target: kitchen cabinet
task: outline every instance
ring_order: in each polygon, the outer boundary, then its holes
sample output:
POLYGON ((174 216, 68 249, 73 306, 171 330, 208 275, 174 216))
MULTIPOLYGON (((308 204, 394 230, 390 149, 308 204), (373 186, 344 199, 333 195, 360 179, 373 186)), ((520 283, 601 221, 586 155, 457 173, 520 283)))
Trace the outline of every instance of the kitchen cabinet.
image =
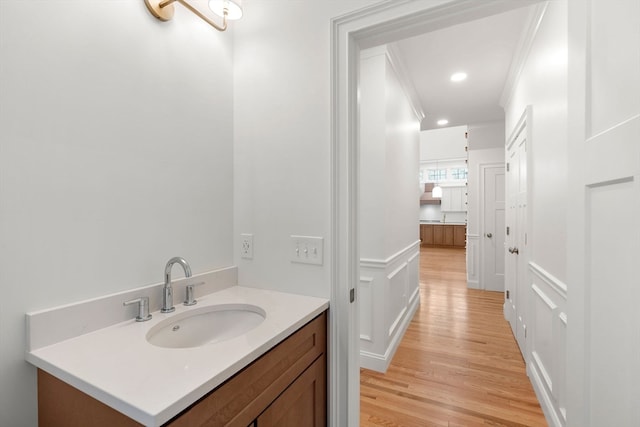
POLYGON ((467 200, 466 187, 443 187, 443 192, 441 202, 441 212, 462 212, 467 210, 467 200))
POLYGON ((466 225, 458 224, 420 224, 420 231, 421 245, 425 246, 442 247, 460 247, 464 248, 466 245, 466 225))
POLYGON ((420 226, 420 238, 423 245, 433 245, 434 243, 434 233, 433 231, 434 225, 422 224, 420 226))
POLYGON ((454 226, 453 246, 458 247, 465 247, 466 245, 466 226, 454 226))
MULTIPOLYGON (((324 312, 199 400, 164 425, 168 427, 229 426, 239 426, 243 427, 257 425, 264 427, 282 425, 324 426, 326 422, 326 332, 327 313, 324 312)), ((51 375, 38 369, 38 406, 40 427, 66 427, 81 426, 110 427, 115 425, 125 427, 142 425, 51 375)))

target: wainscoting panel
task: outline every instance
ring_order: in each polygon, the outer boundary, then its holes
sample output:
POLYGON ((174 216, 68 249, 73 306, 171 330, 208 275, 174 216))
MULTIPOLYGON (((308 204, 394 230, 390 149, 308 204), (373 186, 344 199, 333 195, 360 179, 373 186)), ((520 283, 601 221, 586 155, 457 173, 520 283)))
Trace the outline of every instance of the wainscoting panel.
POLYGON ((468 234, 467 237, 466 258, 467 270, 467 282, 468 288, 475 289, 480 289, 479 272, 479 234, 468 234))
POLYGON ((405 261, 389 275, 387 277, 387 281, 389 288, 387 295, 388 295, 387 305, 387 312, 389 315, 387 327, 388 333, 390 337, 396 332, 396 329, 402 318, 406 309, 406 305, 407 297, 406 293, 408 276, 407 275, 407 263, 405 261))
POLYGON ((410 245, 385 260, 375 259, 361 259, 360 270, 359 308, 360 312, 360 362, 362 367, 381 372, 385 372, 405 331, 419 304, 419 248, 420 240, 410 245))
POLYGON ((360 339, 368 342, 372 342, 373 330, 373 318, 374 314, 373 309, 373 287, 374 277, 366 277, 362 276, 360 279, 360 287, 358 292, 360 303, 360 339))
POLYGON ((551 425, 555 427, 566 427, 566 412, 565 407, 566 395, 565 380, 566 364, 565 360, 566 350, 566 326, 567 322, 566 309, 566 285, 534 262, 529 262, 529 268, 531 280, 529 299, 529 312, 531 317, 528 321, 528 345, 530 353, 525 357, 529 374, 541 405, 551 425))

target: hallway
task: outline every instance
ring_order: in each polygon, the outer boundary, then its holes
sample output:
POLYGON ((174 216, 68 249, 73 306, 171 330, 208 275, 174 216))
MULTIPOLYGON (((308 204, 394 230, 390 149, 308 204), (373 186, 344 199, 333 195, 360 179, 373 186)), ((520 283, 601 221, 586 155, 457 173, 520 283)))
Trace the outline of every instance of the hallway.
POLYGON ((386 374, 361 369, 361 426, 449 426, 547 426, 546 422, 526 373, 523 361, 508 324, 504 319, 502 309, 503 297, 501 293, 466 289, 465 250, 459 249, 421 248, 420 280, 421 304, 411 322, 386 374))

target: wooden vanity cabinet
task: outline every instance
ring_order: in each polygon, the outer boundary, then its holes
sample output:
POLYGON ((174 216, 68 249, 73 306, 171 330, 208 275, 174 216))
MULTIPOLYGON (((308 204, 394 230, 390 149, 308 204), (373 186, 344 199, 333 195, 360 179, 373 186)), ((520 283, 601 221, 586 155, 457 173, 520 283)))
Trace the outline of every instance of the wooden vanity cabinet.
MULTIPOLYGON (((326 425, 326 331, 327 315, 325 311, 300 329, 164 425, 168 427, 231 426, 243 427, 252 426, 256 427, 285 426, 318 427, 326 425)), ((66 427, 91 425, 96 427, 127 426, 140 426, 132 420, 52 376, 39 370, 39 387, 38 394, 40 427, 66 427), (59 389, 72 390, 70 399, 58 393, 59 389), (40 377, 45 378, 48 385, 41 390, 40 377), (114 424, 114 417, 121 420, 114 424), (88 419, 92 420, 90 424, 84 423, 88 419)))

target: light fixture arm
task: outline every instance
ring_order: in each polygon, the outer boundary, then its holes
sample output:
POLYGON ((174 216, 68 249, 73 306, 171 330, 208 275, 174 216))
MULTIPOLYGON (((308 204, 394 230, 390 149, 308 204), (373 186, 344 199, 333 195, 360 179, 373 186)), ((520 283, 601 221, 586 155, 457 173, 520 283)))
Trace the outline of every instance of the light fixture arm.
POLYGON ((185 0, 145 0, 146 5, 152 14, 157 18, 164 21, 170 20, 173 16, 174 11, 173 9, 173 5, 176 1, 181 4, 217 30, 220 31, 225 31, 227 28, 227 23, 228 9, 224 7, 223 14, 223 21, 221 25, 213 21, 185 0))

